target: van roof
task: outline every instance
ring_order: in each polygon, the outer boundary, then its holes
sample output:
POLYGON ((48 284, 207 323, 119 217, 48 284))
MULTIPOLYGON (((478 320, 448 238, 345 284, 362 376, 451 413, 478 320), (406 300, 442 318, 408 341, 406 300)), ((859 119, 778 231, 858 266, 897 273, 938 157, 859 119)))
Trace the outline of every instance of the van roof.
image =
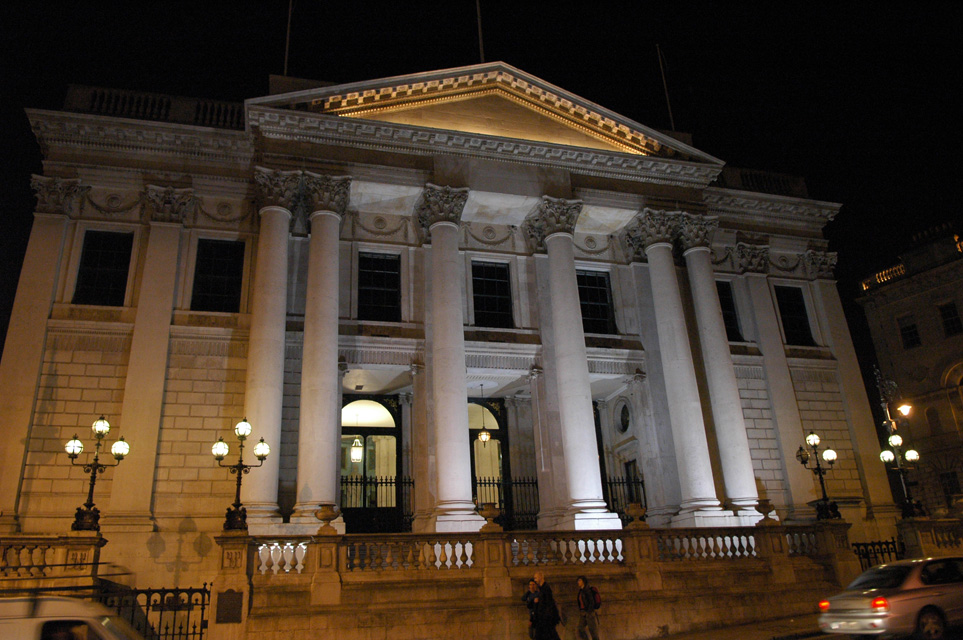
POLYGON ((0 598, 0 619, 35 617, 35 618, 68 617, 89 618, 110 615, 111 611, 98 603, 91 602, 69 597, 45 596, 34 598, 28 597, 6 598, 0 598))

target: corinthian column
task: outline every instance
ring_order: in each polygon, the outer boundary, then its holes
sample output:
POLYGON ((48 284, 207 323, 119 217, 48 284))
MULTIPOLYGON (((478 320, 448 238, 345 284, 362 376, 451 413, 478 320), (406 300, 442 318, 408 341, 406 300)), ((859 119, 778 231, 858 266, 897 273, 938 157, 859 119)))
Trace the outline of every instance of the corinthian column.
POLYGON ((655 211, 646 208, 627 231, 627 241, 638 251, 643 250, 648 261, 659 347, 661 352, 670 421, 677 461, 682 498, 679 515, 672 521, 680 525, 699 525, 699 518, 691 514, 698 512, 721 512, 721 507, 715 493, 708 447, 694 367, 687 331, 681 295, 672 253, 672 240, 678 229, 680 214, 655 211))
POLYGON ((459 272, 458 227, 468 195, 468 189, 455 189, 428 184, 424 192, 423 201, 418 211, 418 222, 430 235, 431 296, 429 307, 432 336, 428 348, 431 354, 429 373, 432 385, 433 423, 438 464, 437 499, 430 522, 435 531, 478 531, 485 521, 476 513, 472 498, 465 353, 460 279, 455 275, 459 272))
POLYGON ((754 509, 758 498, 743 411, 720 302, 711 264, 710 238, 719 221, 713 217, 682 215, 680 239, 683 246, 701 345, 726 494, 730 503, 740 514, 756 521, 760 516, 754 509))
POLYGON ((254 430, 252 438, 262 438, 272 447, 274 455, 269 456, 258 472, 257 480, 243 484, 242 500, 247 508, 249 523, 259 520, 263 522, 277 515, 277 497, 279 469, 287 298, 288 236, 293 207, 299 191, 300 172, 272 171, 258 167, 254 173, 260 207, 260 225, 254 275, 245 395, 245 413, 254 430))
POLYGON ((339 502, 341 419, 340 394, 341 380, 338 369, 339 259, 340 224, 348 203, 351 179, 347 177, 335 178, 305 172, 302 178, 302 190, 309 206, 310 233, 302 360, 297 477, 297 499, 292 520, 318 524, 313 515, 319 505, 335 505, 339 502))
POLYGON ((543 197, 538 209, 526 222, 526 230, 539 246, 544 246, 548 259, 550 310, 561 441, 565 463, 567 494, 561 507, 565 510, 556 527, 562 529, 622 528, 617 515, 607 511, 602 492, 584 334, 575 268, 573 236, 576 223, 582 209, 582 202, 543 197))

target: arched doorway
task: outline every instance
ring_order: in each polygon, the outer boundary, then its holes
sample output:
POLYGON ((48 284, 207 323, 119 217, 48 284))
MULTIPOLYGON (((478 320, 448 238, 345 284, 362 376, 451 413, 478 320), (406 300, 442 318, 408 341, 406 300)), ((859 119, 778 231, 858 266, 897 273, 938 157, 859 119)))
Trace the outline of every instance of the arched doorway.
POLYGON ((354 396, 344 396, 342 410, 341 461, 341 509, 348 533, 377 532, 397 532, 409 530, 411 524, 406 521, 406 514, 410 514, 410 483, 400 479, 401 453, 400 409, 396 397, 354 396))

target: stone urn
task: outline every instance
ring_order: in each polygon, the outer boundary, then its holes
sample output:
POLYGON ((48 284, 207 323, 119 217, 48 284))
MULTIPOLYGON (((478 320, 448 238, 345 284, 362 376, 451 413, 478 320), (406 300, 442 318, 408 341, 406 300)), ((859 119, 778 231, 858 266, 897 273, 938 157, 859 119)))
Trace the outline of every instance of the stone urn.
POLYGON ((626 514, 630 516, 633 520, 625 527, 628 529, 647 529, 648 525, 644 521, 646 512, 646 508, 639 503, 629 503, 625 509, 626 514))
POLYGON ((759 499, 755 507, 756 511, 763 516, 761 520, 757 522, 757 526, 767 526, 776 525, 777 521, 774 519, 769 517, 769 514, 775 509, 769 499, 759 499))
POLYGON ((479 515, 486 519, 486 524, 481 527, 480 532, 498 532, 503 531, 503 527, 493 521, 500 515, 500 509, 493 503, 482 503, 478 508, 479 515))
POLYGON ((340 512, 338 506, 333 504, 320 505, 320 508, 314 512, 315 517, 322 522, 322 526, 318 530, 317 535, 337 535, 337 529, 329 523, 338 518, 340 512))

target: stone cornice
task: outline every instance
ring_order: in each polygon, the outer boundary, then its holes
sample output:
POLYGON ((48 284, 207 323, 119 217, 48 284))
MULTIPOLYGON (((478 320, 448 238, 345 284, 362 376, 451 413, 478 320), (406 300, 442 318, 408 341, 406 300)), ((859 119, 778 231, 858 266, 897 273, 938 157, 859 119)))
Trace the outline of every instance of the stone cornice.
POLYGON ((45 156, 54 147, 72 148, 85 151, 98 150, 124 153, 162 155, 216 162, 249 163, 254 156, 254 143, 249 133, 229 130, 126 119, 112 117, 26 109, 34 133, 45 156))
POLYGON ((801 221, 810 221, 818 224, 820 228, 833 219, 841 208, 842 204, 751 192, 714 188, 708 188, 703 193, 703 199, 708 208, 708 212, 715 215, 735 214, 763 216, 769 220, 780 219, 797 224, 801 221))
POLYGON ((721 165, 668 159, 634 154, 613 152, 546 143, 418 127, 317 114, 248 106, 248 125, 267 138, 381 150, 422 156, 441 154, 458 155, 519 163, 551 166, 570 170, 574 173, 652 183, 694 187, 704 187, 714 180, 721 171, 721 165))

